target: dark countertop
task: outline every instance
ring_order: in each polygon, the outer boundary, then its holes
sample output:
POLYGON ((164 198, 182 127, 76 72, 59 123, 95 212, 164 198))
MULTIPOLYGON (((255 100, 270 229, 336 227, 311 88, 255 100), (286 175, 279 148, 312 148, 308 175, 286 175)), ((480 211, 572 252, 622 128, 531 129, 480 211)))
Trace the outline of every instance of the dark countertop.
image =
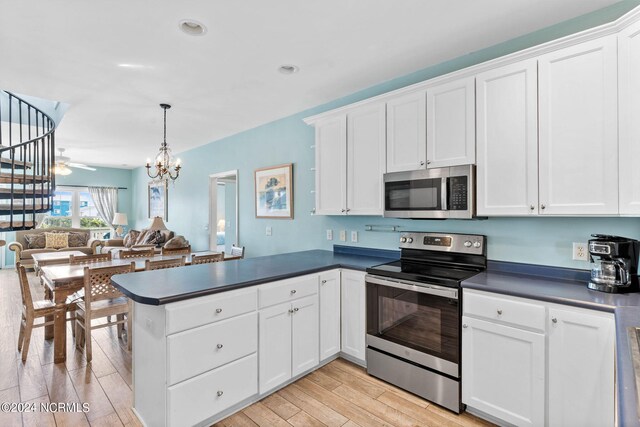
MULTIPOLYGON (((517 270, 526 271, 515 264, 512 272, 492 270, 490 265, 488 270, 462 282, 462 288, 473 289, 585 308, 611 312, 615 314, 616 336, 616 365, 617 411, 618 425, 624 427, 640 427, 640 419, 638 413, 638 401, 632 361, 627 336, 627 328, 631 326, 640 326, 640 293, 618 294, 610 294, 589 290, 585 280, 558 279, 553 277, 536 276, 532 274, 518 274, 517 270)), ((573 274, 558 274, 569 278, 573 274)), ((527 273, 535 272, 528 266, 527 273)))
POLYGON ((112 277, 112 283, 127 296, 136 302, 151 305, 159 305, 283 279, 338 268, 345 268, 364 271, 369 267, 394 260, 393 251, 370 252, 366 254, 332 252, 325 250, 310 250, 307 251, 229 261, 161 270, 118 275, 112 277))

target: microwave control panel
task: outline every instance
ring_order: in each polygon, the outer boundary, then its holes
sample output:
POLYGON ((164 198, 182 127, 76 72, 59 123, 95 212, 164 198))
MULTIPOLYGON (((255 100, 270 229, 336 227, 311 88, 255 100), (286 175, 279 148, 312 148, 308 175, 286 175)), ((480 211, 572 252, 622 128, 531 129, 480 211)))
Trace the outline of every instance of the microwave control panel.
POLYGON ((468 176, 454 176, 449 178, 448 177, 449 197, 449 210, 468 210, 468 176))

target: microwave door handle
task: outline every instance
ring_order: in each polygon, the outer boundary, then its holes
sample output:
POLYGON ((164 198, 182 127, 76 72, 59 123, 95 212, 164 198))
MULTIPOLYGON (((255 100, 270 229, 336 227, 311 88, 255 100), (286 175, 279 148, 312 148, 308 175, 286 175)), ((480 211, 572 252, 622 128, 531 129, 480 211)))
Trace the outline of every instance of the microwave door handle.
POLYGON ((446 177, 442 177, 441 180, 441 210, 443 211, 447 211, 448 209, 447 198, 447 194, 448 178, 446 177))

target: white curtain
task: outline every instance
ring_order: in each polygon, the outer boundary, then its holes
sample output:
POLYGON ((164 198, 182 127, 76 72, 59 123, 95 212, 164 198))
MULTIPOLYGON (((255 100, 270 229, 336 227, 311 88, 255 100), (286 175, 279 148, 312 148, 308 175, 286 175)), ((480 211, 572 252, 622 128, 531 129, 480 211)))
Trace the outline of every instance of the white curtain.
POLYGON ((118 190, 116 187, 88 187, 89 192, 93 200, 95 206, 98 212, 99 217, 107 223, 111 225, 117 208, 118 190))

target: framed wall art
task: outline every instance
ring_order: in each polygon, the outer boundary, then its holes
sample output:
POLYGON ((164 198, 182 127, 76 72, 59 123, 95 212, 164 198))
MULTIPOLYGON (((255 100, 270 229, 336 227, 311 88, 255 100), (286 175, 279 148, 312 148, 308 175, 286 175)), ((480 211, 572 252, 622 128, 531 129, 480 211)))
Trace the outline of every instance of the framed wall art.
POLYGON ((293 219, 293 193, 292 170, 292 163, 277 166, 259 169, 255 170, 255 192, 256 218, 293 219))
POLYGON ((160 217, 167 221, 168 221, 168 187, 166 179, 159 181, 151 181, 148 185, 148 212, 149 218, 160 217))

